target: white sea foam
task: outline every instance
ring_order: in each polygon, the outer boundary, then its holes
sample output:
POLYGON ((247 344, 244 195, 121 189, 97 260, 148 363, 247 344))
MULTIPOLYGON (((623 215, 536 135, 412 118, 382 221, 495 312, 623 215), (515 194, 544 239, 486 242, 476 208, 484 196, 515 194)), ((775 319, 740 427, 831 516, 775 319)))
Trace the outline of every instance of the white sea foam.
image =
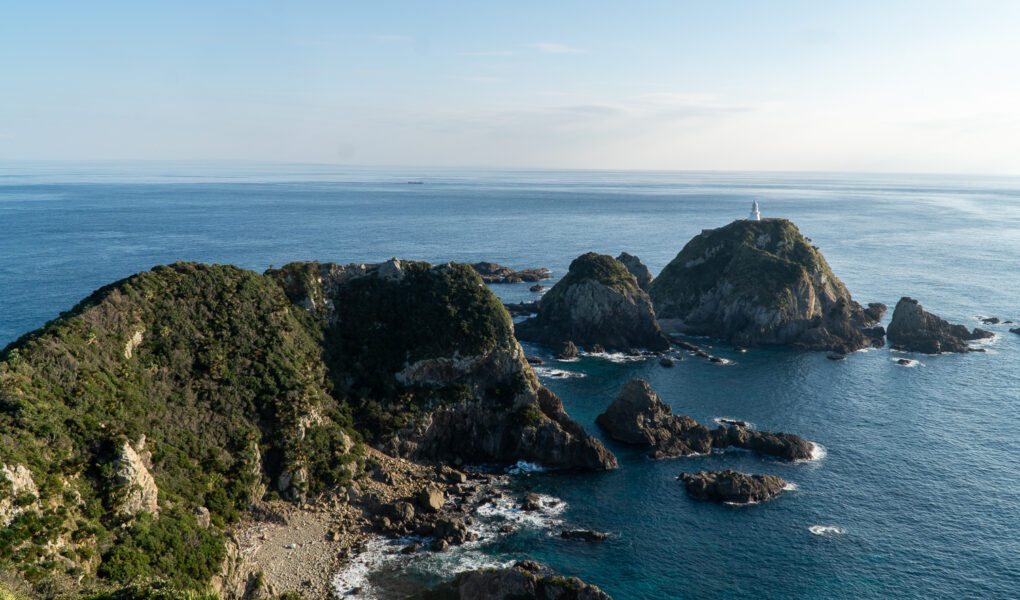
POLYGON ((819 443, 813 442, 808 442, 812 445, 811 461, 819 461, 823 459, 827 456, 827 449, 819 443))
POLYGON ((837 526, 814 525, 807 528, 812 534, 820 536, 829 535, 842 535, 847 533, 845 529, 837 526))
POLYGON ((568 363, 575 363, 580 361, 580 357, 575 357, 571 358, 556 358, 555 360, 559 362, 568 363))
POLYGON ((516 464, 506 468, 505 472, 509 474, 535 473, 548 471, 549 470, 536 463, 531 463, 520 459, 516 464))
POLYGON ((795 491, 799 490, 799 486, 795 483, 793 482, 787 482, 785 486, 783 488, 784 491, 795 491))
POLYGON ((587 376, 583 373, 550 368, 546 367, 537 366, 533 368, 538 376, 543 376, 557 378, 582 378, 587 376))
MULTIPOLYGON (((907 359, 908 360, 907 364, 901 364, 900 366, 908 367, 911 368, 919 366, 925 366, 917 360, 907 359)), ((899 361, 904 359, 892 358, 891 361, 894 362, 899 363, 899 361)))
POLYGON ((620 352, 603 352, 599 353, 587 353, 584 355, 605 360, 616 363, 625 363, 645 360, 649 357, 641 355, 634 356, 620 352))

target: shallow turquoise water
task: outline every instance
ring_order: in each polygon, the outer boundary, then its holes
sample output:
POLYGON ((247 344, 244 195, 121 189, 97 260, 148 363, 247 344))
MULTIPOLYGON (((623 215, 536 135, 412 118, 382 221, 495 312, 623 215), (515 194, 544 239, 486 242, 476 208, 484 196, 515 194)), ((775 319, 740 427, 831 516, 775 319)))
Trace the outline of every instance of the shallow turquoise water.
MULTIPOLYGON (((981 315, 1020 320, 1020 180, 999 178, 799 174, 444 171, 251 165, 125 164, 59 165, 6 163, 0 167, 0 345, 42 324, 101 285, 161 263, 183 260, 230 263, 259 270, 293 260, 375 261, 395 256, 429 260, 491 260, 519 268, 548 266, 561 276, 572 258, 586 251, 637 253, 656 274, 693 235, 744 216, 755 198, 766 216, 787 216, 817 244, 858 301, 893 303, 909 294, 935 313, 973 328, 981 315)), ((737 452, 656 462, 608 441, 621 460, 620 470, 596 475, 548 473, 519 476, 518 483, 565 500, 564 525, 612 531, 614 537, 600 545, 565 542, 540 529, 527 529, 480 550, 499 559, 531 556, 602 587, 616 598, 1016 598, 1020 589, 1020 339, 1001 324, 986 353, 916 358, 920 365, 901 368, 888 348, 852 354, 846 362, 827 361, 822 354, 769 349, 736 354, 720 343, 712 351, 734 362, 720 367, 692 357, 666 370, 653 361, 616 363, 596 358, 548 366, 585 375, 574 378, 543 377, 575 419, 599 436, 594 420, 632 376, 645 378, 674 409, 707 423, 720 416, 749 420, 762 429, 790 431, 823 445, 828 454, 820 461, 788 465, 737 452), (675 475, 710 467, 780 475, 799 486, 771 503, 747 507, 714 506, 687 499, 675 475), (813 524, 841 527, 844 535, 817 536, 807 531, 813 524)), ((504 298, 516 301, 534 296, 521 285, 494 287, 504 298)), ((417 569, 414 579, 428 581, 448 565, 417 569)))

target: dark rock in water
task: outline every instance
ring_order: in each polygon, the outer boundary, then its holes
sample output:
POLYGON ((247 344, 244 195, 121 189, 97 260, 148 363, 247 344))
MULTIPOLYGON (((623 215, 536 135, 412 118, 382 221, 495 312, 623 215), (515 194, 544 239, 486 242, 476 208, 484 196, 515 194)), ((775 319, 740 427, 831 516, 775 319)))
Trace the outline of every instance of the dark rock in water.
POLYGON ((461 600, 613 600, 596 586, 589 585, 574 577, 566 578, 549 574, 547 569, 529 560, 508 569, 489 569, 461 572, 452 580, 409 597, 409 600, 436 600, 440 599, 461 600))
POLYGON ((526 357, 526 360, 529 364, 534 365, 540 365, 544 363, 544 362, 541 358, 537 357, 526 357))
POLYGON ((664 367, 670 368, 675 366, 675 362, 671 358, 667 357, 663 357, 659 360, 659 364, 664 367))
POLYGON ((1020 335, 1020 328, 1011 328, 1009 331, 1016 334, 1020 335))
POLYGON ((787 484, 782 478, 771 475, 747 475, 731 470, 709 472, 705 471, 695 474, 680 474, 677 479, 684 482, 688 494, 695 498, 703 500, 744 504, 769 500, 779 495, 787 484))
POLYGON ((536 284, 534 285, 529 287, 529 291, 534 292, 540 292, 544 290, 545 289, 543 285, 541 284, 536 284))
POLYGON ((559 359, 570 359, 578 357, 578 349, 572 341, 567 341, 562 343, 559 349, 554 356, 559 359))
POLYGON ((746 353, 747 351, 744 347, 737 345, 738 346, 734 346, 734 351, 738 353, 746 353))
POLYGON ((913 362, 907 359, 897 359, 897 364, 904 366, 908 366, 913 362))
POLYGON ((487 283, 512 283, 531 282, 551 278, 551 272, 547 268, 531 269, 516 271, 508 267, 489 262, 478 262, 470 265, 482 278, 487 283))
POLYGON ((834 361, 844 361, 847 357, 843 354, 831 353, 826 356, 827 359, 834 361))
POLYGON ((632 255, 626 252, 623 252, 615 259, 625 266, 630 273, 634 276, 639 286, 643 290, 648 291, 653 278, 650 272, 637 256, 632 255))
POLYGON ((722 228, 705 231, 690 241, 652 283, 649 293, 661 323, 672 323, 671 331, 720 338, 742 346, 780 344, 806 349, 847 353, 875 344, 859 330, 877 323, 886 308, 877 302, 866 309, 852 299, 844 284, 834 275, 821 253, 801 234, 792 222, 782 219, 764 219, 760 221, 736 221, 722 228))
POLYGON ((1003 324, 1014 324, 1014 321, 1010 320, 1005 320, 1007 321, 1003 321, 1003 324))
POLYGON ((735 425, 743 428, 747 428, 751 425, 747 421, 730 419, 720 418, 718 422, 729 425, 735 425))
POLYGON ((711 358, 711 355, 704 351, 699 349, 699 350, 695 351, 695 356, 702 358, 707 358, 705 359, 711 358))
POLYGON ((643 356, 643 352, 640 350, 633 348, 629 348, 631 349, 627 349, 625 353, 629 356, 634 357, 636 357, 643 356))
POLYGON ((529 493, 524 496, 521 505, 521 510, 528 512, 541 510, 542 506, 541 501, 541 497, 535 493, 529 493))
POLYGON ((606 533, 588 530, 567 530, 560 533, 561 538, 571 540, 580 540, 590 542, 601 542, 609 537, 606 533))
POLYGON ((996 317, 992 317, 988 318, 985 318, 981 319, 982 323, 988 325, 993 325, 998 324, 1000 323, 1000 319, 996 317))
POLYGON ((713 356, 709 356, 709 361, 713 363, 721 364, 727 362, 723 359, 719 357, 713 356))
POLYGON ((589 346, 588 352, 595 354, 601 354, 606 352, 605 348, 600 344, 593 344, 589 346))
POLYGON ((633 378, 626 385, 618 398, 611 403, 607 410, 596 418, 596 422, 616 441, 649 447, 648 455, 654 459, 709 453, 712 448, 726 448, 731 446, 789 460, 809 459, 812 455, 812 444, 793 434, 751 431, 737 425, 721 426, 712 431, 685 415, 674 415, 670 407, 659 398, 645 381, 633 378))
POLYGON ((607 255, 588 253, 573 260, 568 273, 543 296, 537 317, 516 324, 517 337, 522 340, 552 345, 569 340, 586 347, 599 344, 610 350, 624 350, 635 347, 657 350, 668 349, 669 343, 660 328, 647 293, 641 289, 633 275, 619 262, 607 255))
POLYGON ((448 549, 450 545, 448 541, 444 539, 438 538, 433 541, 431 546, 433 550, 439 552, 444 551, 448 549))
POLYGON ((677 340, 671 340, 671 343, 679 348, 693 352, 697 352, 700 351, 700 347, 685 341, 677 340))
POLYGON ((539 302, 523 302, 521 303, 506 303, 504 306, 511 316, 521 316, 537 314, 539 310, 539 302))
POLYGON ((962 325, 951 324, 937 316, 925 311, 918 301, 904 296, 896 305, 887 333, 892 348, 929 354, 937 354, 945 352, 965 352, 972 351, 967 342, 973 340, 994 337, 993 333, 977 328, 972 332, 962 325))

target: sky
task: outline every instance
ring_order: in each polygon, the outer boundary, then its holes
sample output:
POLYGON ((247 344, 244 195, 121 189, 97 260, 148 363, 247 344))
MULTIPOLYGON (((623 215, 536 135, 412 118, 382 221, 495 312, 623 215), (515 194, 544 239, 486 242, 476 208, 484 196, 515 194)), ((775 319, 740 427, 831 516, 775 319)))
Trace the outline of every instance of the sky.
POLYGON ((611 169, 739 170, 1020 174, 1020 1, 921 2, 659 1, 351 2, 210 2, 61 2, 0 0, 0 160, 244 160, 377 165, 611 169))

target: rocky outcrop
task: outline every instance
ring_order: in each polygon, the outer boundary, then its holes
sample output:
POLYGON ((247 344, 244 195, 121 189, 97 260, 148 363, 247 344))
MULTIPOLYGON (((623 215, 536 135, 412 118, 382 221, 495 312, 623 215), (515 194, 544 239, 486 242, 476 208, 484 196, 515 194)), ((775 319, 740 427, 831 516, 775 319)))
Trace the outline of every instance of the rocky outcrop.
POLYGON ((977 328, 971 331, 962 325, 953 325, 937 316, 925 311, 918 301, 908 297, 902 297, 896 306, 887 333, 892 348, 902 350, 933 354, 948 352, 967 352, 971 350, 968 341, 993 337, 993 333, 977 328))
POLYGON ((630 254, 626 252, 623 252, 615 259, 625 266, 630 273, 634 276, 640 288, 647 292, 649 288, 653 278, 649 270, 641 261, 639 257, 630 254))
POLYGON ((610 596, 603 592, 596 586, 589 585, 576 578, 568 578, 553 576, 550 571, 531 561, 523 561, 511 568, 478 570, 459 573, 452 581, 441 584, 433 589, 422 592, 411 598, 418 600, 436 600, 440 599, 465 600, 612 600, 610 596))
POLYGON ((710 501, 743 504, 760 502, 772 499, 781 493, 787 484, 781 477, 770 475, 748 475, 731 470, 710 472, 705 471, 695 474, 680 474, 677 479, 684 482, 688 494, 697 499, 710 501))
POLYGON ((806 460, 812 457, 812 445, 798 436, 790 434, 753 431, 731 422, 712 430, 685 415, 674 415, 670 407, 659 398, 645 381, 633 378, 626 385, 617 399, 612 402, 605 412, 597 417, 596 422, 615 440, 630 444, 649 447, 648 454, 652 459, 670 458, 710 452, 714 448, 736 447, 749 450, 759 454, 778 457, 787 460, 806 460))
POLYGON ((7 527, 17 516, 26 511, 39 510, 39 492, 30 472, 24 465, 19 464, 12 466, 0 463, 0 528, 7 527))
POLYGON ((834 275, 821 253, 802 235, 794 224, 784 219, 764 219, 760 221, 736 221, 724 227, 704 231, 689 242, 652 283, 649 293, 663 328, 670 332, 704 335, 727 340, 741 346, 780 344, 805 349, 834 351, 844 353, 883 343, 874 330, 861 331, 879 322, 886 306, 875 303, 866 309, 853 300, 845 285, 834 275))
POLYGON ((516 271, 508 267, 489 262, 477 262, 470 265, 482 278, 484 282, 501 284, 504 283, 513 283, 532 282, 552 278, 551 272, 547 268, 527 269, 516 271))
POLYGON ((143 436, 134 447, 126 439, 121 445, 116 463, 114 492, 117 498, 118 512, 125 516, 133 516, 141 511, 157 515, 159 511, 157 486, 149 470, 151 463, 151 453, 145 449, 145 437, 143 436))
POLYGON ((574 260, 567 275, 554 286, 541 300, 538 315, 517 325, 518 339, 552 345, 568 340, 584 347, 598 344, 610 350, 627 350, 631 348, 647 348, 653 350, 666 350, 669 345, 658 324, 648 296, 639 286, 634 276, 619 262, 609 256, 587 253, 574 260))

